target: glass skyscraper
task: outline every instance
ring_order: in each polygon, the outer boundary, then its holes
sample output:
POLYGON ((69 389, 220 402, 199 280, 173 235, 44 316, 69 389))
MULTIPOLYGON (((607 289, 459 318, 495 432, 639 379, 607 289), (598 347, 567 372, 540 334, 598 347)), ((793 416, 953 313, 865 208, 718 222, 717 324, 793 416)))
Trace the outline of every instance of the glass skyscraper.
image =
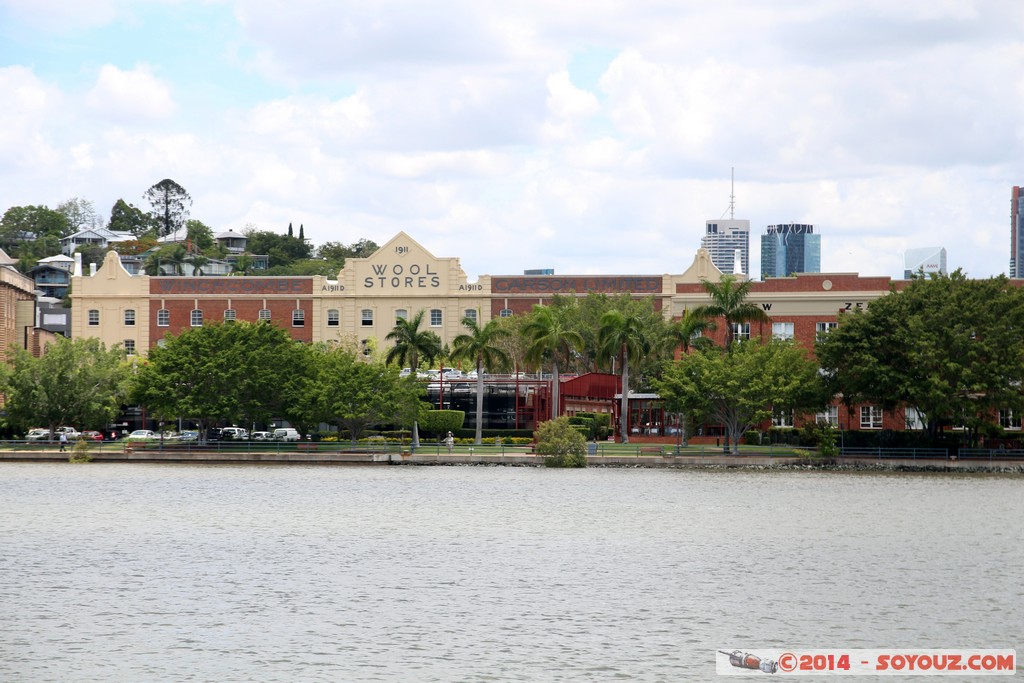
POLYGON ((796 273, 816 273, 821 271, 820 256, 820 235, 813 234, 813 224, 781 224, 768 226, 765 233, 761 238, 761 280, 771 277, 784 277, 796 273))

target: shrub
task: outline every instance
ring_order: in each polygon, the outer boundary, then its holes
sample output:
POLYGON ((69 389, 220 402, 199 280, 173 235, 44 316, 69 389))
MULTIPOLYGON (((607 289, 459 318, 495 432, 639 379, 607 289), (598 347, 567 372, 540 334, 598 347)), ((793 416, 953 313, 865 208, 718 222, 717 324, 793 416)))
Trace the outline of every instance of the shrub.
POLYGON ((84 439, 79 439, 73 446, 71 455, 69 457, 69 462, 74 463, 85 463, 93 461, 90 452, 90 445, 88 441, 84 439))
POLYGON ((566 416, 542 423, 535 433, 537 443, 536 450, 538 454, 545 456, 544 461, 546 467, 585 467, 587 463, 586 457, 587 445, 583 434, 571 424, 566 416))

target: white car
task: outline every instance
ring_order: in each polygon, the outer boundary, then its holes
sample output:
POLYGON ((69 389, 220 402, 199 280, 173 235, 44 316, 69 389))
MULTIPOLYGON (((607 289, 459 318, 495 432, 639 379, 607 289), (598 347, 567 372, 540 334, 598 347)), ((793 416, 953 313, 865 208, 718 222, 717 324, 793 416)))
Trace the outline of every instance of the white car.
POLYGON ((271 440, 273 436, 271 432, 263 431, 255 431, 250 434, 253 441, 266 441, 271 440))
POLYGON ((50 432, 48 429, 36 428, 32 428, 26 436, 26 440, 31 441, 45 441, 50 440, 50 432))
POLYGON ((282 441, 300 441, 301 436, 295 428, 277 428, 273 434, 273 440, 282 441))
POLYGON ((156 433, 154 431, 145 429, 138 429, 140 430, 135 430, 130 433, 127 438, 129 440, 152 440, 158 438, 156 433))

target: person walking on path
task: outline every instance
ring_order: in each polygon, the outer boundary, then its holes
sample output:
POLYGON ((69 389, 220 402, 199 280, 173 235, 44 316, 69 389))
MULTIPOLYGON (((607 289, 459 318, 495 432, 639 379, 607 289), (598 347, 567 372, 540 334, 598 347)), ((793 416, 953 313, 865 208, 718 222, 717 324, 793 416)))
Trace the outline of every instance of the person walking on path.
POLYGON ((67 441, 67 434, 62 432, 59 437, 60 447, 60 452, 65 452, 67 441))

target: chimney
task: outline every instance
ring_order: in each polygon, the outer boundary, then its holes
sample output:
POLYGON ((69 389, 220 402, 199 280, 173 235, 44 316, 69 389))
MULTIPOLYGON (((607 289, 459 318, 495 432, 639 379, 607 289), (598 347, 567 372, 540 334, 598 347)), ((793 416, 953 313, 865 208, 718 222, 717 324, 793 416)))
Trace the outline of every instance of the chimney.
POLYGON ((74 264, 72 276, 76 277, 81 277, 83 273, 82 272, 82 255, 79 251, 74 254, 74 264))
POLYGON ((733 274, 744 274, 742 263, 742 253, 741 249, 735 249, 734 254, 734 259, 733 274))

